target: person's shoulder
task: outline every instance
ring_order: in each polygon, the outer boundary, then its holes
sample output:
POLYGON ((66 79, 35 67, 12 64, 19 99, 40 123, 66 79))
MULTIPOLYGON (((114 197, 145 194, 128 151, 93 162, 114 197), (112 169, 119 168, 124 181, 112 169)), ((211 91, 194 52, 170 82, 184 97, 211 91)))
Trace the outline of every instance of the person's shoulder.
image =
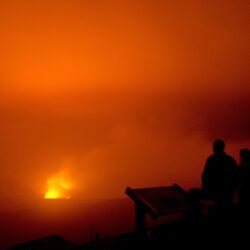
POLYGON ((228 159, 232 161, 236 161, 235 160, 231 155, 225 154, 225 155, 227 158, 228 159))
POLYGON ((236 160, 231 156, 226 154, 226 156, 229 162, 233 163, 231 164, 236 164, 237 166, 236 160))
POLYGON ((212 155, 208 156, 207 160, 211 160, 215 158, 215 155, 214 154, 210 154, 212 155))
POLYGON ((209 163, 215 159, 215 156, 213 154, 209 156, 208 157, 206 161, 208 163, 209 163))

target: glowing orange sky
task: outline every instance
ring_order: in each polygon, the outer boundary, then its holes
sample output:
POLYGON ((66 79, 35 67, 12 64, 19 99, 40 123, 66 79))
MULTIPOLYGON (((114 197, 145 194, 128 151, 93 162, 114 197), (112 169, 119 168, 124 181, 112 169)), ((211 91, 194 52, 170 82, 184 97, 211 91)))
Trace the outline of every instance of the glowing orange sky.
POLYGON ((109 198, 122 196, 125 186, 160 185, 178 182, 186 186, 197 185, 205 158, 210 152, 210 144, 214 137, 221 136, 229 142, 228 149, 237 156, 238 147, 249 144, 250 134, 249 130, 250 122, 247 114, 249 105, 249 1, 197 1, 162 1, 158 0, 120 1, 41 0, 35 1, 6 0, 0 2, 0 92, 1 134, 0 161, 2 169, 0 195, 5 196, 27 193, 36 195, 45 188, 47 179, 57 173, 68 158, 72 163, 70 169, 78 185, 78 192, 86 198, 95 197, 109 198))

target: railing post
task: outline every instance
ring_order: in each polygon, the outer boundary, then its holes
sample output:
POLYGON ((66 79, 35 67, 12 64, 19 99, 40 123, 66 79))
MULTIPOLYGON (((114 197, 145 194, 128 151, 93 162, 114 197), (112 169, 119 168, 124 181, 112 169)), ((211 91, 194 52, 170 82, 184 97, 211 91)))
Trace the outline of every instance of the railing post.
POLYGON ((147 238, 146 237, 146 213, 145 211, 139 204, 135 203, 135 219, 136 233, 138 237, 138 238, 143 239, 147 238))

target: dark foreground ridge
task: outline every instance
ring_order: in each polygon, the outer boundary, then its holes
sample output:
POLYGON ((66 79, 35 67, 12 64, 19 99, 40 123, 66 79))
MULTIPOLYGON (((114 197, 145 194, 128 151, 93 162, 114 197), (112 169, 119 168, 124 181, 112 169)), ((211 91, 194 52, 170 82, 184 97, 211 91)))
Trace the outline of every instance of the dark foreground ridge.
POLYGON ((210 249, 217 248, 234 247, 238 249, 245 249, 250 246, 250 242, 248 233, 249 219, 245 212, 238 207, 234 207, 229 210, 219 210, 213 205, 208 205, 204 203, 203 212, 208 209, 208 213, 184 213, 181 220, 149 228, 146 229, 145 236, 144 238, 138 237, 138 233, 134 232, 123 234, 117 237, 107 237, 102 238, 98 233, 95 240, 81 245, 77 245, 59 236, 51 236, 20 244, 19 244, 9 249, 14 250, 30 250, 34 249, 38 250, 42 249, 51 250, 89 250, 102 249, 109 250, 150 249, 154 250, 161 249, 179 249, 183 248, 188 249, 210 249))

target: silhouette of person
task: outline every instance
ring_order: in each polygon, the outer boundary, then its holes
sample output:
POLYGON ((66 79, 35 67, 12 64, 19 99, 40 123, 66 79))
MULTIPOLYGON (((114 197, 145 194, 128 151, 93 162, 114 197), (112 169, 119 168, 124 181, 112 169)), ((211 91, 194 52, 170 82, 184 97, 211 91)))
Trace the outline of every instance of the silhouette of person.
POLYGON ((250 207, 250 150, 245 148, 240 150, 240 165, 239 163, 240 173, 239 183, 238 192, 238 200, 240 207, 249 209, 248 208, 250 207))
POLYGON ((223 205, 227 205, 232 204, 233 200, 233 195, 236 188, 238 175, 238 169, 237 164, 234 158, 225 153, 225 144, 223 140, 218 139, 213 142, 213 154, 209 156, 206 161, 204 169, 202 175, 202 194, 205 198, 215 200, 217 204, 223 205))

